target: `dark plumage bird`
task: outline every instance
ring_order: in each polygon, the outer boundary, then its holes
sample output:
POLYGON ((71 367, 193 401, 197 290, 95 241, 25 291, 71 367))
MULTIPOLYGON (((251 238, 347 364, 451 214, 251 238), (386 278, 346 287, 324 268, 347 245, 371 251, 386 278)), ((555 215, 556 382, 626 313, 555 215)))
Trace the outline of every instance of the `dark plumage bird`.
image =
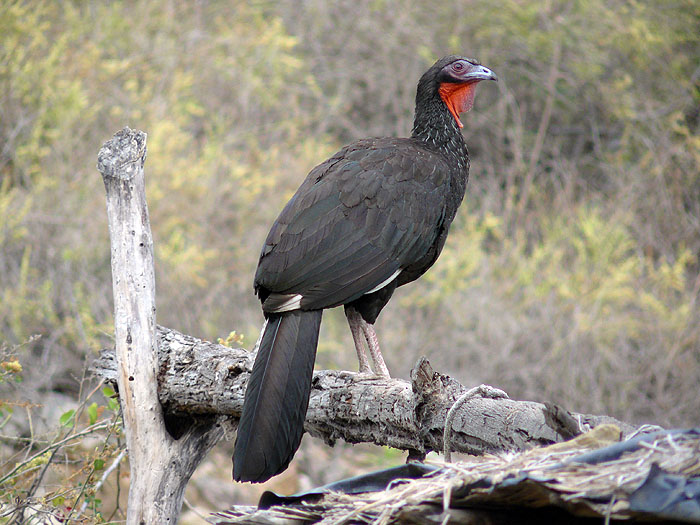
POLYGON ((235 447, 233 476, 236 481, 263 482, 286 469, 301 442, 323 309, 344 305, 363 374, 372 372, 363 345, 367 344, 376 374, 389 377, 372 324, 397 287, 415 280, 431 267, 443 248, 450 225, 465 194, 469 167, 468 150, 462 135, 459 114, 472 108, 476 84, 483 80, 498 80, 493 72, 471 59, 452 55, 438 60, 420 79, 417 90, 413 131, 410 138, 369 138, 352 143, 312 170, 274 222, 262 250, 253 285, 267 319, 247 389, 235 447))

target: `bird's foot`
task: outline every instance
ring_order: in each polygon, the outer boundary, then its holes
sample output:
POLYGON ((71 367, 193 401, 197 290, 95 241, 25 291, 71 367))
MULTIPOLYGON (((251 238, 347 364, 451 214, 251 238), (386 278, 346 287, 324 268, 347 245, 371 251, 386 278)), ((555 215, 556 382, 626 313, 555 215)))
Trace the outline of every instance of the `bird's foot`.
POLYGON ((360 360, 360 364, 358 374, 361 375, 373 375, 374 373, 370 367, 368 360, 367 360, 365 356, 365 360, 360 360))
POLYGON ((376 374, 374 371, 370 370, 364 371, 361 370, 356 373, 356 377, 357 379, 366 380, 372 380, 383 379, 383 377, 376 374))
POLYGON ((365 369, 360 368, 357 372, 346 370, 342 370, 338 372, 338 376, 345 378, 351 378, 361 380, 381 380, 392 379, 388 371, 385 366, 384 371, 379 373, 368 367, 365 369))
POLYGON ((391 379, 390 373, 389 373, 388 369, 384 363, 382 362, 383 367, 376 367, 377 363, 375 361, 375 368, 377 368, 378 369, 373 372, 373 374, 376 378, 385 379, 391 379))
POLYGON ((339 378, 355 381, 356 380, 362 380, 370 378, 375 377, 373 372, 371 370, 367 372, 346 370, 341 370, 337 372, 339 378))
POLYGON ((365 370, 367 371, 360 370, 356 371, 342 370, 337 372, 340 377, 345 378, 351 378, 355 380, 382 380, 391 379, 390 375, 384 375, 378 374, 372 370, 365 370))

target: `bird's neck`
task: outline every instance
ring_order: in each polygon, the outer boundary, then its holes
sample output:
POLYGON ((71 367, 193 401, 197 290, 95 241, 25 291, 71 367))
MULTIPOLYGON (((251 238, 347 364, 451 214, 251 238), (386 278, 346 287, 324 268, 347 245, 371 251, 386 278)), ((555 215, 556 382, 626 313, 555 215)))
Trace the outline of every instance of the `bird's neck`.
POLYGON ((468 153, 466 143, 454 117, 450 113, 446 106, 440 99, 427 101, 421 104, 417 104, 412 135, 413 139, 419 139, 432 149, 435 149, 446 156, 462 170, 468 170, 468 153))

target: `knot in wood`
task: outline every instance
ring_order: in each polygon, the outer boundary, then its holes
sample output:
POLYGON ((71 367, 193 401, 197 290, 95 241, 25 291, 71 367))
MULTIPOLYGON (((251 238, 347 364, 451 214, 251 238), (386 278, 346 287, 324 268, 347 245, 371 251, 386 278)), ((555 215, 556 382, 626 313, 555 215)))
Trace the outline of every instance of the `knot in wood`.
POLYGON ((103 145, 98 154, 97 169, 102 175, 104 179, 117 179, 125 181, 132 180, 136 172, 143 167, 146 157, 146 140, 147 136, 144 132, 135 130, 126 127, 118 132, 108 141, 103 145))

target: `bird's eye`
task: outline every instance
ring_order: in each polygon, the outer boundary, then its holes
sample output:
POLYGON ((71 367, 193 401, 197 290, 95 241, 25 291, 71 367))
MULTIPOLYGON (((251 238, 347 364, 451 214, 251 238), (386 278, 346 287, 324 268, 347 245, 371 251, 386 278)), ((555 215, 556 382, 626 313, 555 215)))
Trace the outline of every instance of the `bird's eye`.
POLYGON ((464 64, 461 62, 457 62, 452 65, 452 69, 456 72, 461 72, 464 68, 464 64))

